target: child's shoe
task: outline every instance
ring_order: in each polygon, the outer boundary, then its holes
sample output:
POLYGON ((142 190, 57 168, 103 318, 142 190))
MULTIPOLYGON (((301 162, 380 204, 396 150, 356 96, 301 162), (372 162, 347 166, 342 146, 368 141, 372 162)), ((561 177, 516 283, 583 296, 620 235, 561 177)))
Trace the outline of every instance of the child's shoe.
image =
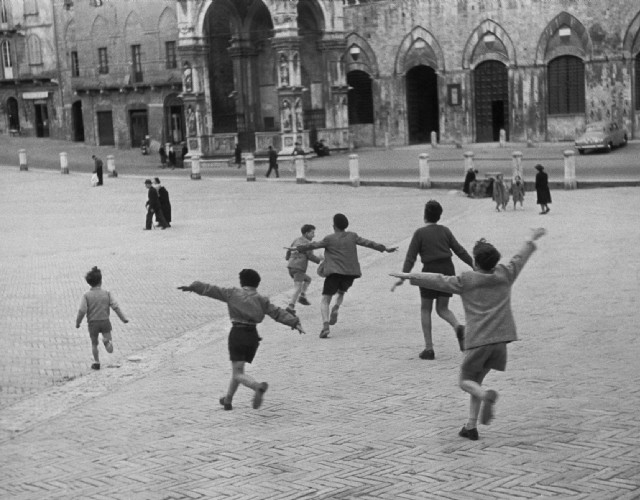
POLYGON ((435 354, 433 350, 429 350, 425 349, 419 354, 419 358, 425 360, 434 360, 435 358, 435 354))
POLYGON ((225 411, 229 411, 232 410, 232 406, 231 402, 227 402, 225 396, 222 396, 219 401, 222 406, 223 406, 225 411))
POLYGON ((252 405, 253 409, 259 409, 262 404, 264 395, 268 388, 268 384, 266 382, 260 383, 255 392, 252 405))
POLYGON ((485 425, 489 425, 491 421, 494 417, 494 411, 493 407, 498 399, 498 393, 494 390, 487 390, 484 398, 482 404, 479 420, 481 424, 485 425))
POLYGON ((326 338, 328 337, 330 332, 329 323, 324 323, 323 327, 319 336, 321 338, 326 338))
POLYGON ((100 363, 94 363, 91 365, 91 369, 96 370, 100 370, 100 363))
POLYGON ((478 428, 468 429, 465 427, 467 426, 463 426, 463 427, 459 433, 459 436, 462 437, 469 439, 473 441, 477 441, 479 439, 479 435, 477 429, 478 428))
POLYGON ((460 325, 454 330, 456 331, 456 335, 459 345, 460 351, 464 351, 464 341, 465 327, 464 325, 460 325))
POLYGON ((306 297, 301 295, 298 299, 298 302, 303 305, 307 306, 311 304, 310 303, 306 297))
POLYGON ((329 325, 334 325, 336 324, 338 320, 338 316, 339 306, 334 306, 331 311, 329 323, 329 325))

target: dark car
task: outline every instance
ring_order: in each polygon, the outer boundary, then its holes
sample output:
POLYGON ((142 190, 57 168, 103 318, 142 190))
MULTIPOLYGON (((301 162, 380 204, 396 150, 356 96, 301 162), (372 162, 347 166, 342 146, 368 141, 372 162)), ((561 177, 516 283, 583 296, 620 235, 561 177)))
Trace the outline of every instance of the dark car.
POLYGON ((575 147, 581 155, 586 151, 591 150, 603 150, 610 151, 615 147, 626 145, 628 139, 626 130, 614 122, 595 122, 588 125, 585 132, 575 141, 575 147))

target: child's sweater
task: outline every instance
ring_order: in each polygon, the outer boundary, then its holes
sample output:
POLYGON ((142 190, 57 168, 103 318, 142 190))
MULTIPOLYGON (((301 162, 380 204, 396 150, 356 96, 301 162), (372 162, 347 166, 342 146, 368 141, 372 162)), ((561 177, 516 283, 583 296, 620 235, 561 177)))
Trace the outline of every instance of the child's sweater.
MULTIPOLYGON (((303 272, 307 271, 309 260, 318 264, 321 262, 321 259, 314 254, 313 250, 309 250, 301 252, 294 250, 295 251, 288 250, 286 256, 288 262, 287 266, 289 269, 296 270, 303 272)), ((305 236, 301 236, 292 242, 291 247, 297 247, 309 243, 309 240, 305 236)))
POLYGON ((124 322, 128 321, 111 293, 98 287, 92 287, 89 291, 84 294, 81 300, 76 322, 79 325, 86 314, 88 322, 103 320, 109 320, 110 308, 114 310, 119 317, 124 322))

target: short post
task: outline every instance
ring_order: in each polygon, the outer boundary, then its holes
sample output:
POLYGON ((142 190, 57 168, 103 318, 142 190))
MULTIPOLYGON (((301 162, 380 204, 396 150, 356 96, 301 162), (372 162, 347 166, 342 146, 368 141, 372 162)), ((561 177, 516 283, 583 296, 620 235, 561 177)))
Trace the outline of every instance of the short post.
POLYGON ((301 184, 306 183, 306 171, 305 160, 303 155, 296 155, 294 160, 296 176, 296 183, 301 184))
POLYGON ((66 152, 60 152, 59 156, 60 160, 61 174, 69 174, 68 161, 68 157, 66 152))
POLYGON ((248 153, 244 156, 246 167, 246 179, 249 183, 256 180, 255 173, 255 162, 253 154, 248 153))
POLYGON ((429 156, 426 152, 419 155, 419 187, 422 189, 427 189, 431 187, 430 174, 429 164, 428 162, 429 156))
POLYGON ((386 150, 390 149, 389 148, 389 133, 387 130, 384 134, 384 145, 386 150))
POLYGON ((506 141, 506 133, 505 129, 500 129, 499 135, 499 139, 500 147, 505 147, 506 141))
POLYGON ((514 178, 518 175, 524 182, 524 177, 522 167, 522 158, 523 154, 519 151, 514 151, 512 155, 513 177, 514 178))
POLYGON ((474 169, 474 154, 472 151, 468 151, 464 153, 464 173, 468 172, 469 170, 470 169, 474 169))
POLYGON ((200 168, 200 156, 198 155, 193 154, 191 157, 191 179, 195 180, 199 180, 201 179, 200 168))
POLYGON ((349 157, 349 165, 350 181, 353 187, 359 187, 360 185, 359 171, 358 154, 350 154, 349 157))
POLYGON ((563 154, 564 154, 564 185, 565 189, 570 190, 576 189, 577 185, 575 167, 575 152, 572 150, 565 150, 563 154))
POLYGON ((437 148, 438 145, 437 140, 437 132, 432 130, 430 138, 431 140, 431 147, 433 148, 437 148))
POLYGON ((20 149, 19 152, 19 161, 20 171, 26 171, 28 170, 26 149, 20 149))
POLYGON ((118 175, 115 166, 115 160, 113 155, 107 155, 106 160, 107 158, 107 165, 108 177, 117 177, 118 175))

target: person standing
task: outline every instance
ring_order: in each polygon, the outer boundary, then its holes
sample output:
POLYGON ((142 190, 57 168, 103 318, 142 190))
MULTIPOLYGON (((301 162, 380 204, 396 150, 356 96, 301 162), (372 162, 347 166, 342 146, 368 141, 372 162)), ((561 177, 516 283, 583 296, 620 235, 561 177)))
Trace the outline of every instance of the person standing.
POLYGON ((278 164, 277 162, 278 154, 271 145, 268 148, 268 159, 269 167, 266 176, 268 178, 273 170, 275 172, 276 178, 279 178, 278 164))
POLYGON ((523 203, 525 195, 525 187, 523 182, 520 176, 516 176, 511 186, 510 190, 514 205, 514 212, 516 209, 516 203, 519 201, 521 205, 521 208, 523 208, 523 203))
POLYGON ((469 168, 466 174, 463 187, 463 191, 466 195, 470 197, 471 195, 471 183, 475 181, 476 180, 476 176, 477 170, 472 169, 474 168, 469 168))
POLYGON ((160 206, 158 191, 154 188, 150 179, 145 179, 145 185, 148 190, 148 201, 146 202, 147 212, 145 230, 151 230, 154 213, 161 226, 163 230, 171 226, 165 219, 160 206))
POLYGON ((551 197, 548 182, 548 174, 544 172, 544 168, 540 163, 534 167, 538 172, 535 179, 535 185, 537 196, 537 202, 541 207, 541 215, 547 214, 550 210, 548 206, 551 202, 551 197))
POLYGON ((241 168, 242 156, 242 151, 239 143, 236 143, 236 144, 234 152, 234 161, 237 166, 237 168, 241 168))
POLYGON ((159 154, 161 163, 161 167, 159 167, 163 169, 166 167, 167 161, 167 157, 166 150, 163 144, 161 144, 159 150, 159 154))
POLYGON ((97 176, 98 177, 98 181, 97 185, 102 187, 103 183, 103 163, 101 159, 95 155, 92 155, 92 159, 94 160, 94 172, 97 176))
POLYGON ((188 154, 188 148, 186 143, 187 142, 183 143, 181 154, 182 154, 182 168, 185 168, 185 163, 186 157, 188 154))
POLYGON ((339 213, 334 215, 333 222, 334 233, 326 236, 318 242, 311 242, 288 248, 302 253, 315 249, 324 248, 324 282, 321 303, 321 311, 323 326, 319 338, 328 338, 330 331, 330 325, 337 324, 339 308, 344 299, 344 295, 352 285, 355 279, 360 278, 362 274, 357 253, 357 246, 364 246, 382 252, 396 252, 398 247, 389 247, 361 237, 354 232, 346 231, 349 221, 344 214, 339 213), (337 294, 335 305, 330 310, 331 300, 337 294))
MULTIPOLYGON (((172 220, 171 212, 172 213, 170 200, 169 198, 169 194, 165 187, 161 185, 160 179, 156 177, 154 180, 154 187, 158 193, 158 196, 162 215, 163 215, 167 223, 170 224, 172 220)), ((156 221, 159 225, 158 217, 156 213, 156 221)))
MULTIPOLYGON (((435 200, 431 200, 425 205, 424 214, 425 225, 415 231, 407 251, 403 268, 403 273, 410 273, 419 255, 423 264, 422 272, 440 273, 452 277, 455 273, 452 257, 452 251, 464 262, 473 269, 473 260, 466 250, 458 242, 449 228, 438 224, 443 211, 442 205, 435 200)), ((425 360, 435 360, 435 355, 432 337, 432 322, 431 317, 434 301, 436 306, 436 313, 454 328, 460 349, 462 350, 464 334, 464 326, 460 325, 455 315, 449 308, 450 293, 424 287, 420 287, 421 305, 421 323, 425 345, 424 350, 419 354, 419 358, 425 360)))
POLYGON ((169 164, 172 170, 176 168, 176 154, 175 150, 173 146, 169 146, 169 150, 168 154, 169 164))
POLYGON ((496 204, 496 211, 500 212, 500 209, 506 211, 506 207, 508 202, 509 195, 505 184, 503 178, 503 174, 497 174, 496 178, 493 184, 493 192, 492 197, 496 204))

